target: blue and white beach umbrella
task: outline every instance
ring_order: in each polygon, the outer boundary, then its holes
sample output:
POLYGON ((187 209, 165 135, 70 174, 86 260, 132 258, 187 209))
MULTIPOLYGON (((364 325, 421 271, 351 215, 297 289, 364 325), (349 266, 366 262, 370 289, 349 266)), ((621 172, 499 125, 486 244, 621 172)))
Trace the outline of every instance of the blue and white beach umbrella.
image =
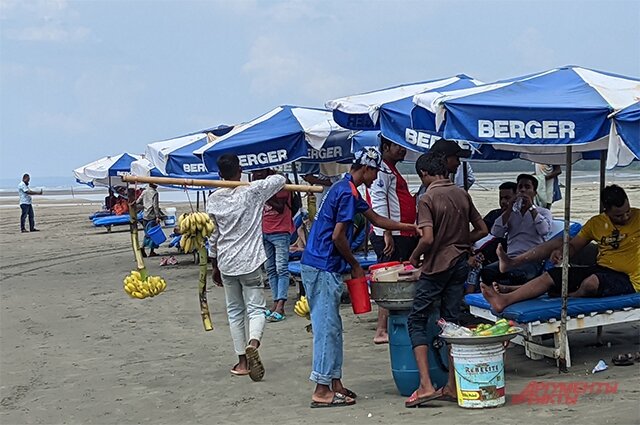
POLYGON ((91 186, 112 186, 124 184, 119 177, 130 172, 131 163, 141 158, 141 156, 127 153, 117 155, 104 157, 74 170, 73 172, 77 182, 91 186))
POLYGON ((271 111, 247 123, 237 126, 230 132, 211 143, 192 152, 201 158, 208 171, 217 171, 217 159, 224 154, 234 154, 239 157, 242 168, 247 171, 277 166, 299 160, 318 162, 329 162, 343 159, 351 154, 350 143, 351 131, 338 126, 333 120, 331 112, 326 110, 293 106, 279 106, 271 111))
POLYGON ((205 147, 212 144, 218 137, 229 132, 229 126, 222 132, 207 131, 153 143, 147 145, 145 151, 145 156, 161 175, 170 177, 183 178, 210 179, 218 179, 217 173, 209 172, 205 167, 200 158, 193 154, 194 150, 205 147))
MULTIPOLYGON (((413 150, 424 151, 429 148, 432 133, 425 133, 430 137, 418 136, 418 132, 411 122, 411 112, 414 107, 412 100, 415 95, 433 90, 451 90, 474 87, 483 83, 461 74, 453 77, 401 85, 327 101, 324 106, 333 111, 334 120, 342 127, 354 130, 379 130, 384 137, 413 150)), ((422 128, 423 131, 430 128, 422 128)))
POLYGON ((448 139, 491 144, 497 149, 519 152, 521 157, 545 163, 564 163, 565 146, 571 146, 574 153, 607 150, 611 153, 622 152, 620 157, 609 156, 608 165, 626 165, 624 153, 631 150, 621 138, 614 142, 621 146, 609 146, 609 135, 611 124, 609 116, 613 111, 627 107, 640 98, 640 79, 573 66, 568 66, 467 89, 437 93, 433 92, 416 95, 413 100, 417 106, 426 110, 428 114, 414 114, 414 124, 417 128, 430 126, 431 122, 420 122, 420 116, 430 121, 435 113, 435 129, 448 139))
POLYGON ((618 152, 616 156, 621 158, 620 162, 624 163, 628 163, 635 157, 636 159, 640 158, 640 101, 639 101, 613 114, 612 118, 613 122, 612 127, 611 136, 614 140, 610 144, 610 149, 617 147, 621 148, 626 147, 629 151, 618 152), (616 143, 616 138, 620 138, 623 143, 616 143))

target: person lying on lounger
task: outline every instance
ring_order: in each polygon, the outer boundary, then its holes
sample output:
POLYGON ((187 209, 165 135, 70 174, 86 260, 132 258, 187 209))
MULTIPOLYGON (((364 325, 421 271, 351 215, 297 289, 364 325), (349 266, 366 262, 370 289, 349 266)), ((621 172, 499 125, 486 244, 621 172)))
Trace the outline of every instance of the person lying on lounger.
MULTIPOLYGON (((627 195, 623 189, 616 185, 604 187, 601 196, 604 212, 588 220, 577 236, 571 239, 569 246, 570 257, 594 240, 598 246, 597 264, 593 266, 569 268, 568 288, 570 297, 603 297, 630 294, 640 291, 640 208, 631 208, 627 195)), ((562 268, 556 267, 519 287, 511 287, 501 286, 494 282, 492 286, 481 284, 481 291, 494 310, 499 313, 512 304, 537 297, 547 292, 552 296, 559 296, 562 286, 562 268)), ((562 247, 555 249, 551 254, 551 259, 558 265, 562 260, 562 247)), ((552 244, 542 247, 547 251, 552 244)), ((503 261, 505 268, 511 265, 503 261)))

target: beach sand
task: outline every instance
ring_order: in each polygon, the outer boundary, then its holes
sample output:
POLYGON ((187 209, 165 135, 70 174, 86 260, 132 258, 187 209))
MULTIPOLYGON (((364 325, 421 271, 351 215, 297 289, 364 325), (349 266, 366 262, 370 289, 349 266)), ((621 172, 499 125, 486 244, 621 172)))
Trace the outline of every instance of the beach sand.
MULTIPOLYGON (((4 424, 32 424, 239 423, 285 424, 312 423, 423 423, 434 420, 441 424, 479 423, 630 424, 639 422, 640 370, 637 365, 617 368, 609 361, 616 354, 640 351, 638 323, 605 327, 603 347, 594 347, 596 330, 572 332, 570 336, 573 365, 568 374, 559 374, 553 360, 527 360, 521 347, 509 348, 506 358, 507 395, 520 393, 531 381, 605 383, 618 385, 616 394, 583 396, 574 404, 511 404, 498 409, 468 410, 443 402, 421 409, 406 409, 391 377, 388 347, 372 345, 376 307, 369 315, 355 316, 348 305, 341 308, 344 325, 344 383, 359 395, 357 406, 338 409, 308 409, 313 384, 307 380, 310 371, 312 338, 304 329, 309 322, 294 315, 292 301, 287 306, 288 320, 278 323, 268 323, 261 352, 267 372, 263 381, 255 384, 247 377, 233 377, 228 371, 235 362, 224 306, 224 289, 211 287, 208 294, 215 331, 204 332, 200 318, 197 294, 198 269, 191 256, 181 255, 177 266, 159 267, 160 256, 145 261, 152 275, 162 275, 169 282, 166 292, 152 299, 132 300, 122 291, 122 280, 135 266, 126 225, 114 229, 112 233, 92 226, 87 217, 99 207, 99 203, 35 199, 35 214, 40 233, 19 233, 19 210, 14 199, 3 200, 0 212, 1 293, 0 334, 0 421, 4 424), (609 370, 592 375, 591 370, 600 358, 609 363, 609 370)), ((584 220, 593 215, 598 206, 597 185, 587 184, 574 187, 573 219, 584 220)), ((497 206, 497 191, 470 191, 482 214, 497 206)), ((633 205, 640 206, 640 186, 626 185, 633 205)), ((175 249, 159 248, 160 255, 175 254, 175 249)), ((562 202, 554 207, 555 216, 562 216, 562 202)), ((290 287, 290 299, 295 298, 295 288, 290 287)), ((185 211, 186 205, 178 205, 178 213, 185 211)))

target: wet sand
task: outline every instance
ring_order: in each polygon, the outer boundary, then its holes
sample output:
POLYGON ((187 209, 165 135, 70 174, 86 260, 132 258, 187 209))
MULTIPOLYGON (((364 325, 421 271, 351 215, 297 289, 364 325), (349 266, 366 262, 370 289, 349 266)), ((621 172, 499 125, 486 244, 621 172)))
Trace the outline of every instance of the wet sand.
MULTIPOLYGON (((640 351, 639 323, 611 326, 604 329, 605 347, 594 347, 596 330, 570 332, 573 366, 568 374, 559 374, 552 360, 529 361, 520 346, 508 349, 506 368, 507 395, 519 394, 531 381, 618 383, 617 394, 584 396, 573 405, 514 405, 510 396, 504 408, 474 411, 441 402, 424 409, 406 409, 391 377, 388 347, 372 345, 375 313, 356 317, 347 305, 341 310, 345 328, 344 384, 359 394, 357 406, 337 409, 308 409, 312 387, 308 379, 311 361, 312 336, 305 331, 306 320, 294 315, 292 302, 287 305, 288 320, 280 323, 268 323, 261 352, 267 372, 263 382, 253 384, 248 377, 233 377, 228 370, 235 362, 224 306, 224 291, 213 286, 208 293, 215 331, 205 332, 200 321, 197 293, 198 269, 191 256, 178 255, 179 265, 159 267, 159 257, 145 261, 152 274, 162 276, 169 282, 166 292, 152 299, 132 300, 122 291, 122 279, 135 267, 126 226, 116 227, 112 233, 92 226, 87 217, 100 206, 96 202, 50 201, 34 199, 37 224, 42 232, 21 234, 18 225, 19 210, 14 199, 1 200, 8 207, 0 209, 0 305, 0 420, 3 424, 44 423, 97 424, 176 423, 264 423, 271 424, 330 423, 425 423, 433 420, 441 424, 484 423, 630 424, 639 422, 640 367, 616 367, 609 361, 616 354, 640 351), (591 370, 601 357, 609 364, 609 370, 593 375, 591 370)), ((572 218, 584 221, 597 210, 597 186, 584 184, 574 189, 572 218)), ((482 214, 497 206, 497 191, 470 191, 482 214)), ((632 205, 640 206, 640 187, 627 185, 632 205)), ((160 255, 175 254, 175 249, 159 248, 160 255)), ((555 204, 554 215, 562 215, 562 204, 555 204)), ((290 300, 296 296, 295 288, 290 287, 290 300)), ((186 205, 178 205, 178 213, 186 210, 186 205)))

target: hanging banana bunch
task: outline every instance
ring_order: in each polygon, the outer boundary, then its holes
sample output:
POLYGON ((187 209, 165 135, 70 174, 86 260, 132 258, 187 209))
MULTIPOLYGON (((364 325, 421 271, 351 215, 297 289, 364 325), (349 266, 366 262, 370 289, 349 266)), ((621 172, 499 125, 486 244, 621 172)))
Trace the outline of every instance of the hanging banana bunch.
POLYGON ((181 235, 180 245, 184 253, 189 253, 195 250, 199 255, 199 299, 202 321, 206 332, 214 328, 213 327, 210 315, 206 291, 207 269, 208 260, 207 250, 205 246, 205 241, 212 233, 214 229, 214 224, 208 214, 201 212, 193 212, 180 214, 177 225, 181 235))

